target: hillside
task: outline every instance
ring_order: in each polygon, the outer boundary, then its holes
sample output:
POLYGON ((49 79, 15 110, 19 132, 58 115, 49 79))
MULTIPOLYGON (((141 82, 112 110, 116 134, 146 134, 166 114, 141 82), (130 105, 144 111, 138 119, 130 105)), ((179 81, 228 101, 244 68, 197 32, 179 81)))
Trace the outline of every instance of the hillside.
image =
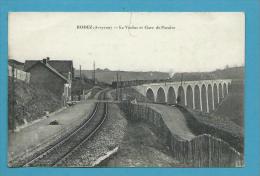
POLYGON ((15 101, 13 102, 11 96, 12 98, 12 87, 11 80, 9 77, 8 92, 8 119, 9 129, 13 129, 12 122, 13 117, 12 112, 12 106, 14 102, 15 113, 14 118, 15 120, 14 125, 15 127, 23 124, 37 119, 45 115, 45 111, 53 112, 61 107, 61 103, 60 98, 51 92, 47 91, 39 86, 30 84, 30 85, 24 82, 19 80, 15 80, 14 87, 15 97, 15 101))
POLYGON ((214 74, 217 79, 244 79, 244 67, 231 67, 229 68, 223 69, 221 70, 219 69, 211 73, 214 74))
POLYGON ((188 81, 195 80, 199 80, 218 79, 244 79, 244 67, 229 67, 231 68, 219 69, 215 70, 217 71, 207 72, 191 72, 175 73, 172 78, 172 80, 177 81, 184 80, 188 81))
POLYGON ((212 115, 226 119, 228 119, 234 122, 238 125, 242 127, 243 127, 244 123, 244 82, 241 80, 234 80, 236 81, 232 81, 231 88, 229 94, 220 105, 216 110, 216 111, 212 113, 212 115))
MULTIPOLYGON (((146 80, 161 79, 165 79, 169 78, 169 74, 165 72, 138 72, 122 71, 118 71, 119 76, 121 76, 122 81, 131 80, 146 80)), ((95 75, 96 73, 96 79, 100 82, 104 82, 110 84, 114 81, 116 80, 116 75, 117 71, 112 71, 105 69, 106 70, 97 69, 95 75)), ((93 72, 92 70, 82 70, 82 75, 90 79, 92 78, 93 72)), ((75 75, 78 76, 79 74, 79 70, 75 70, 75 75)))

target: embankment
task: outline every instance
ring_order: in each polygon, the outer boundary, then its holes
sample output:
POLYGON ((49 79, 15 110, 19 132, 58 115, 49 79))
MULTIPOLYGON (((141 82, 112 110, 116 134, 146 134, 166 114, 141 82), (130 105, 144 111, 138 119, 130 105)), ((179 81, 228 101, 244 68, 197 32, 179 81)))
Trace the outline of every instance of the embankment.
POLYGON ((213 136, 217 137, 227 142, 234 148, 241 153, 244 153, 244 144, 243 129, 239 126, 233 122, 228 119, 222 119, 210 116, 210 115, 205 114, 197 112, 195 112, 186 108, 180 106, 178 107, 182 112, 186 120, 187 124, 194 134, 198 135, 205 134, 209 134, 213 136))
POLYGON ((174 134, 172 134, 162 118, 161 114, 152 109, 148 106, 129 103, 125 102, 118 105, 125 112, 128 119, 131 120, 141 120, 155 126, 158 131, 157 132, 161 137, 161 138, 170 149, 174 158, 178 160, 183 162, 188 167, 192 166, 193 167, 239 167, 243 166, 243 159, 242 155, 238 152, 226 142, 220 139, 209 134, 201 134, 195 137, 190 140, 185 140, 174 134))
POLYGON ((9 130, 17 127, 24 124, 24 123, 33 121, 45 115, 47 111, 52 112, 62 107, 60 97, 58 97, 54 94, 52 92, 48 91, 37 85, 29 84, 19 80, 15 80, 14 85, 12 83, 9 77, 8 92, 8 118, 9 130))
POLYGON ((228 95, 223 101, 211 115, 224 119, 227 119, 232 121, 241 127, 244 128, 244 80, 240 80, 242 79, 238 80, 232 80, 232 83, 228 95))

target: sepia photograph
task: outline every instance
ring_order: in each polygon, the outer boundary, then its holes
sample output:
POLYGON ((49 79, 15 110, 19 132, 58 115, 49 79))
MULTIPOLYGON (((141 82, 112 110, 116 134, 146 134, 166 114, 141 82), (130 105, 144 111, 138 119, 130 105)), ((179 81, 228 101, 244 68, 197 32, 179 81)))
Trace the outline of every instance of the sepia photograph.
POLYGON ((106 168, 128 167, 197 168, 238 168, 245 167, 244 156, 244 110, 245 34, 245 14, 241 12, 8 12, 8 164, 9 168, 26 167, 74 167, 87 168, 91 167, 106 168))

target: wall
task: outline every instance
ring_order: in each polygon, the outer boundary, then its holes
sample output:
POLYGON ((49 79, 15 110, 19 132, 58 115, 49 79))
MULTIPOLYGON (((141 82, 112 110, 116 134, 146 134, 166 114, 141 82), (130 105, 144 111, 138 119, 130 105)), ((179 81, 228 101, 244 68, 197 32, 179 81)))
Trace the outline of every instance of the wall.
POLYGON ((189 166, 196 167, 239 167, 243 166, 243 159, 242 155, 233 148, 226 142, 220 139, 207 134, 197 136, 190 141, 182 139, 175 135, 171 133, 167 126, 164 122, 160 114, 147 106, 128 103, 126 102, 119 104, 121 109, 125 112, 129 120, 143 120, 153 125, 158 129, 158 133, 161 137, 164 142, 168 145, 172 153, 173 157, 189 166))
POLYGON ((10 66, 8 66, 8 76, 12 77, 13 76, 17 79, 18 79, 27 83, 31 82, 30 81, 30 73, 25 72, 21 70, 14 68, 14 76, 12 72, 12 67, 10 66))
POLYGON ((31 83, 34 84, 40 85, 44 88, 49 90, 56 94, 57 96, 61 97, 64 91, 64 85, 66 82, 66 81, 62 79, 57 75, 51 71, 47 68, 40 64, 36 64, 35 66, 30 69, 31 79, 31 83))

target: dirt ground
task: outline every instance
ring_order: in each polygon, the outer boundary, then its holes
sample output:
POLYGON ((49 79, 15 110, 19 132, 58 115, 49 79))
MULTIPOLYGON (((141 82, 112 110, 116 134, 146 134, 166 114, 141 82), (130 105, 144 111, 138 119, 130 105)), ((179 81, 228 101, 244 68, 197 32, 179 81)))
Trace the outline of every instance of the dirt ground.
POLYGON ((104 167, 181 167, 180 163, 172 158, 170 153, 167 149, 165 145, 162 144, 157 136, 153 131, 150 126, 142 122, 134 122, 128 121, 127 123, 125 135, 119 147, 119 151, 114 155, 110 158, 103 162, 101 166, 104 167))
MULTIPOLYGON (((110 103, 108 111, 108 118, 103 125, 99 131, 94 135, 92 139, 87 142, 81 149, 81 150, 73 154, 73 156, 64 163, 60 163, 60 166, 79 167, 91 167, 98 159, 103 157, 108 152, 118 147, 118 152, 106 159, 98 165, 94 167, 181 167, 180 163, 172 158, 170 153, 165 145, 161 143, 160 139, 157 136, 153 131, 151 126, 145 123, 141 122, 137 122, 127 121, 125 115, 119 108, 116 104, 110 103)), ((108 93, 108 98, 112 99, 111 93, 108 93)))
MULTIPOLYGON (((124 135, 119 144, 119 149, 117 153, 102 162, 98 167, 180 167, 182 166, 179 161, 177 161, 171 157, 171 153, 168 151, 166 146, 164 145, 153 131, 151 126, 143 122, 137 122, 127 121, 125 115, 119 108, 117 105, 113 105, 114 109, 109 112, 114 112, 110 118, 115 118, 119 116, 124 119, 126 125, 124 125, 124 132, 119 133, 124 135)), ((109 99, 113 99, 111 91, 107 94, 109 99)))

